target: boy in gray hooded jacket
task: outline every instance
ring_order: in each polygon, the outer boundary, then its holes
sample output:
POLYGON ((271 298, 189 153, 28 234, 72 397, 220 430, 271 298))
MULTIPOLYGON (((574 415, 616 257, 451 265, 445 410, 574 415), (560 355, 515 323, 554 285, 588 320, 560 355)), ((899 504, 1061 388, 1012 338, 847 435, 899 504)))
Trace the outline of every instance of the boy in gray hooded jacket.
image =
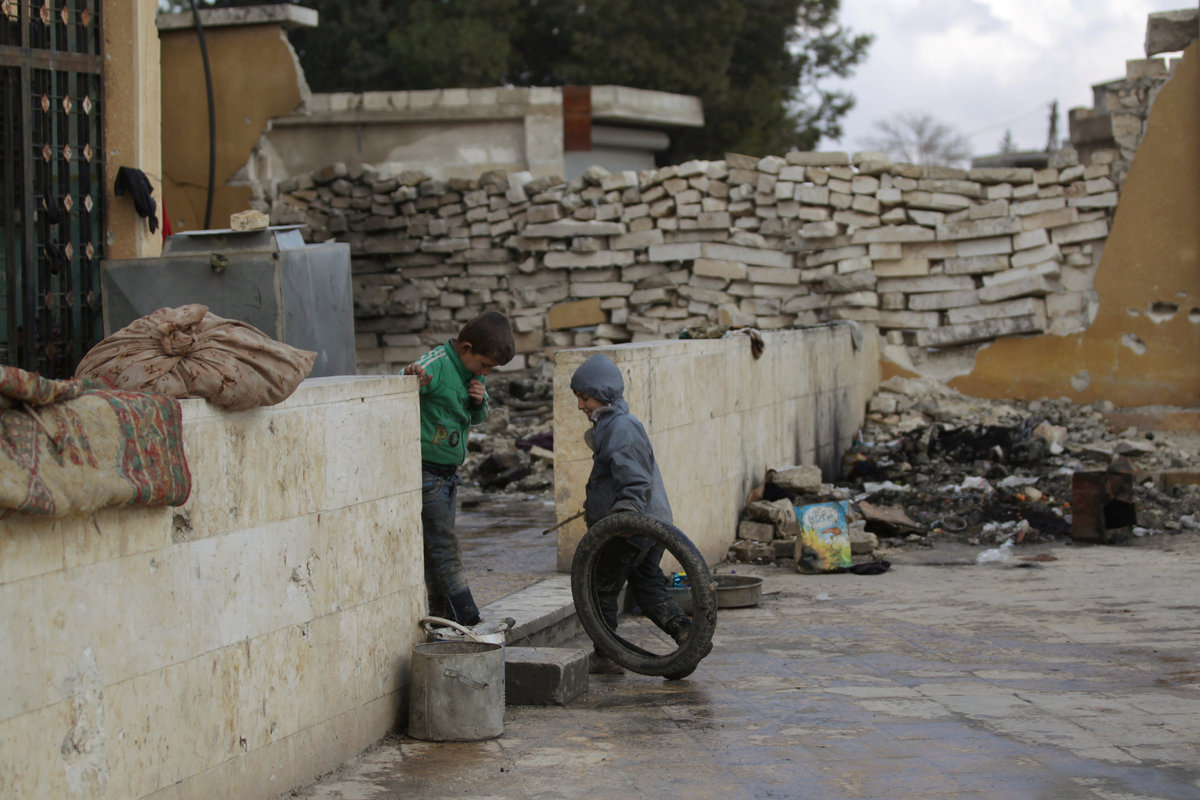
MULTIPOLYGON (((623 399, 624 383, 619 369, 608 357, 597 354, 589 357, 572 375, 571 387, 578 399, 578 406, 594 424, 585 436, 593 452, 593 467, 586 486, 584 517, 589 527, 611 514, 624 511, 639 512, 671 524, 673 515, 647 433, 623 399)), ((612 539, 600 556, 596 566, 600 613, 614 631, 618 621, 618 595, 627 580, 638 606, 649 619, 681 645, 687 639, 692 622, 668 593, 660 563, 665 546, 647 537, 633 536, 612 539)), ((593 660, 593 672, 621 672, 621 668, 597 653, 593 660)))

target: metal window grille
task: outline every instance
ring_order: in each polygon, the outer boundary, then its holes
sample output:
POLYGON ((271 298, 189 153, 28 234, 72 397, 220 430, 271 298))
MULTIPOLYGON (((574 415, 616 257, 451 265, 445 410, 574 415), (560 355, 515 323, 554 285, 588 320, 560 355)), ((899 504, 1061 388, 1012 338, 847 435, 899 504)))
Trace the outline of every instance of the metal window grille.
POLYGON ((99 289, 99 266, 102 255, 104 179, 102 135, 102 71, 101 0, 0 0, 0 257, 0 362, 55 378, 71 377, 79 360, 102 335, 99 289))

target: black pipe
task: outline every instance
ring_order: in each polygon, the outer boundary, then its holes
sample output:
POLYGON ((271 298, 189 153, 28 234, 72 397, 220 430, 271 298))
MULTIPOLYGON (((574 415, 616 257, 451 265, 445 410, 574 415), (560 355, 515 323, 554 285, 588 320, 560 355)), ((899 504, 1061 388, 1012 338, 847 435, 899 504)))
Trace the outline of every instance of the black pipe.
POLYGON ((209 139, 209 160, 206 204, 204 220, 204 229, 210 229, 215 179, 215 164, 216 152, 214 99, 211 72, 203 29, 200 19, 196 0, 191 0, 194 22, 198 37, 204 70, 207 100, 209 139))

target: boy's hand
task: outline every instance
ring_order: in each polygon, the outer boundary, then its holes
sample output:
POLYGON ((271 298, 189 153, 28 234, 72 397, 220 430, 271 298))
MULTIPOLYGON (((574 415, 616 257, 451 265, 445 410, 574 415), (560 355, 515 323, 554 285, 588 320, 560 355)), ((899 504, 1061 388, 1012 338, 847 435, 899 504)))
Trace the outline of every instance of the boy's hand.
POLYGON ((478 405, 484 402, 486 395, 486 391, 483 383, 476 379, 472 379, 468 384, 468 394, 473 404, 478 405))
POLYGON ((406 366, 402 374, 407 375, 415 375, 418 379, 421 386, 426 386, 431 382, 432 376, 420 365, 414 362, 406 366))

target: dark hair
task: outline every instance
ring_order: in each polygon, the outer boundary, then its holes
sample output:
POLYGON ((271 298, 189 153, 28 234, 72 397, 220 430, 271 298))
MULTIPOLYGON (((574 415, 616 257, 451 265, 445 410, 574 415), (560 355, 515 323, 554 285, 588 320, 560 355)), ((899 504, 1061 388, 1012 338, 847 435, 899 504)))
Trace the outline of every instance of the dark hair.
POLYGON ((500 365, 507 364, 515 355, 515 345, 511 325, 506 315, 495 311, 486 311, 473 318, 464 325, 457 338, 461 342, 470 343, 475 353, 494 360, 500 365))

